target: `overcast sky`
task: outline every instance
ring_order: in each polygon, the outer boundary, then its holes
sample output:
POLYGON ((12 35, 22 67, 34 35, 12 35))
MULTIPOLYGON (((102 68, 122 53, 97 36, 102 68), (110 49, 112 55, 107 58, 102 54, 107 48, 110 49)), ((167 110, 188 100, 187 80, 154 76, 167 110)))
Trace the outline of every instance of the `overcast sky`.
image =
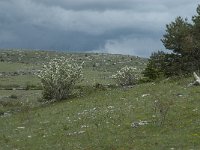
POLYGON ((189 19, 196 14, 196 10, 199 0, 0 0, 0 48, 17 48, 32 49, 55 50, 78 51, 89 51, 115 53, 135 55, 144 57, 148 57, 152 51, 165 50, 160 41, 165 30, 165 25, 171 22, 178 16, 186 17, 189 19))

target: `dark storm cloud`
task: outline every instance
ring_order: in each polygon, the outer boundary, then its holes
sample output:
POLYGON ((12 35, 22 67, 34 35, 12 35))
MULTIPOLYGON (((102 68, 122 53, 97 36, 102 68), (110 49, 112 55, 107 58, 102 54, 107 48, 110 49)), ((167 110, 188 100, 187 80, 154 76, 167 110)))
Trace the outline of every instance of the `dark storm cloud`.
POLYGON ((169 0, 100 0, 49 0, 0 0, 0 48, 23 48, 46 49, 78 51, 93 51, 130 54, 144 56, 149 56, 151 52, 159 49, 163 49, 162 44, 160 41, 165 28, 165 24, 173 21, 176 16, 190 17, 196 13, 195 10, 198 4, 197 0, 190 1, 188 0, 179 0, 175 1, 169 0))

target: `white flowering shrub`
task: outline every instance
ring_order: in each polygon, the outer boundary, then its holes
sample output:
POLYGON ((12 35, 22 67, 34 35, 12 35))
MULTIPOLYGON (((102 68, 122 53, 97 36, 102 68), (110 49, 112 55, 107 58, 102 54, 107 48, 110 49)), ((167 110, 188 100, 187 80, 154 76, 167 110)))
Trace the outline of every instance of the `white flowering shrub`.
POLYGON ((137 80, 138 80, 138 76, 136 72, 136 68, 132 67, 124 66, 126 67, 121 68, 121 70, 119 70, 116 74, 112 76, 113 80, 114 78, 115 80, 119 85, 123 86, 127 86, 136 84, 137 80))
POLYGON ((71 95, 75 85, 77 82, 81 81, 82 77, 82 65, 78 65, 77 63, 70 59, 67 59, 63 57, 62 58, 56 59, 52 59, 48 64, 43 66, 38 75, 38 76, 41 80, 42 85, 43 89, 43 98, 47 100, 51 100, 52 99, 56 100, 60 100, 68 98, 71 95))

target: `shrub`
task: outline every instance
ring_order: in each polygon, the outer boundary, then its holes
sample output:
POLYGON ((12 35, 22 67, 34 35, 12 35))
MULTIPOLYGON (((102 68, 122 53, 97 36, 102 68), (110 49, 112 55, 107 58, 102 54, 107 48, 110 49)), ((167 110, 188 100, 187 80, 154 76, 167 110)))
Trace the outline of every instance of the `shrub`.
POLYGON ((53 100, 51 99, 60 100, 65 99, 72 95, 72 92, 76 83, 78 83, 82 78, 82 65, 78 65, 75 61, 71 59, 67 59, 63 57, 62 57, 58 59, 52 59, 48 64, 43 66, 42 71, 41 69, 38 75, 38 76, 41 80, 42 85, 43 89, 43 98, 47 100, 53 100))
POLYGON ((94 87, 96 88, 94 89, 105 90, 106 90, 106 86, 102 84, 97 82, 98 83, 95 83, 94 87))
POLYGON ((153 106, 154 114, 153 116, 154 118, 153 122, 158 125, 162 126, 165 123, 167 115, 168 115, 170 109, 173 104, 173 101, 171 100, 158 100, 160 99, 156 100, 155 101, 153 106))
POLYGON ((18 98, 17 95, 13 94, 12 93, 9 97, 13 99, 17 99, 18 98))
POLYGON ((25 85, 24 89, 27 90, 37 90, 35 89, 40 90, 41 88, 40 84, 39 86, 31 83, 29 82, 28 81, 25 85))
POLYGON ((165 52, 160 51, 152 53, 152 55, 151 55, 149 60, 147 66, 143 72, 143 74, 147 81, 150 81, 155 80, 162 77, 164 74, 165 59, 165 55, 167 54, 163 53, 165 52))
POLYGON ((159 52, 154 52, 150 57, 149 61, 144 71, 143 70, 144 79, 145 77, 146 81, 150 81, 162 79, 164 77, 181 76, 189 74, 193 71, 195 71, 195 68, 191 61, 192 60, 188 60, 189 58, 184 57, 180 55, 178 55, 171 53, 172 54, 165 53, 161 51, 157 51, 159 52))
POLYGON ((136 71, 136 68, 132 67, 131 67, 125 66, 127 67, 120 68, 122 69, 118 71, 117 74, 113 75, 112 78, 115 79, 118 84, 122 86, 127 86, 136 84, 136 83, 138 79, 136 71))

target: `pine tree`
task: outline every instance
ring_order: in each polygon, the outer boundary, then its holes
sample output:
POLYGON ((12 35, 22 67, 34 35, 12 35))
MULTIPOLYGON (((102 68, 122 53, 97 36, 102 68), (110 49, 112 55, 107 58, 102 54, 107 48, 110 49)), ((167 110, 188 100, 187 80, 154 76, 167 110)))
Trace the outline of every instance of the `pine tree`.
POLYGON ((177 54, 181 54, 183 55, 192 49, 192 37, 191 33, 192 29, 192 25, 187 22, 187 19, 184 19, 180 17, 177 17, 174 22, 170 22, 172 23, 166 25, 166 32, 163 36, 163 40, 162 38, 161 40, 166 49, 171 50, 175 53, 177 54))

